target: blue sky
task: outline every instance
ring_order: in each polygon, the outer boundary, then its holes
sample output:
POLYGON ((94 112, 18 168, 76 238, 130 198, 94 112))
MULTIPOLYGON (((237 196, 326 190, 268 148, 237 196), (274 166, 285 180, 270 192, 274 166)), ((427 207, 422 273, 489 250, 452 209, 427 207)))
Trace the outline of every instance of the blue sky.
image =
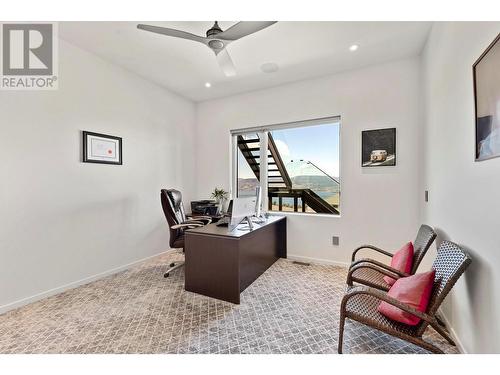
MULTIPOLYGON (((301 159, 312 162, 332 177, 339 177, 339 123, 328 124, 281 130, 276 130, 272 132, 273 137, 280 153, 285 164, 291 160, 296 160, 301 159)), ((239 177, 246 178, 250 178, 254 176, 244 159, 240 156, 239 161, 239 177)))

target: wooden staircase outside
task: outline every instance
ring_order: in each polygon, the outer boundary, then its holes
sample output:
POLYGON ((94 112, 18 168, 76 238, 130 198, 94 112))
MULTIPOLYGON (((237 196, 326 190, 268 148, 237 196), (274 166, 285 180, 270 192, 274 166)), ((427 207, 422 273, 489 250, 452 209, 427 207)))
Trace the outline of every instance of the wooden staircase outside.
MULTIPOLYGON (((318 213, 322 213, 339 214, 339 211, 310 189, 294 189, 290 178, 271 134, 268 132, 268 151, 267 155, 268 175, 268 188, 269 210, 272 210, 272 198, 278 198, 278 203, 279 211, 282 211, 283 203, 283 198, 293 198, 294 204, 293 211, 299 212, 299 199, 301 199, 301 211, 305 212, 307 206, 318 213)), ((257 135, 256 138, 244 138, 241 134, 237 138, 238 147, 258 180, 260 181, 260 140, 257 135)))

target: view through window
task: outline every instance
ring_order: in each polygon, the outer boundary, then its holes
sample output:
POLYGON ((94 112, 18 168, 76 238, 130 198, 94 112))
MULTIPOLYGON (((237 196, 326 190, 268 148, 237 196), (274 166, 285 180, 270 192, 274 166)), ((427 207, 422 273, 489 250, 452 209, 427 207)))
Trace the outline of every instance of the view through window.
POLYGON ((264 131, 236 135, 237 169, 237 197, 255 195, 255 188, 260 185, 261 147, 265 147, 262 141, 262 137, 267 137, 267 159, 262 167, 267 168, 267 184, 262 188, 268 199, 268 211, 280 211, 330 214, 340 214, 340 173, 339 169, 340 145, 340 123, 337 118, 330 121, 321 120, 319 123, 309 122, 304 126, 292 125, 288 128, 284 125, 264 131))
POLYGON ((252 196, 256 194, 256 189, 259 185, 260 173, 260 163, 259 159, 260 149, 260 139, 258 133, 249 133, 237 137, 238 139, 237 159, 238 165, 238 178, 237 185, 238 189, 237 196, 239 197, 252 196))

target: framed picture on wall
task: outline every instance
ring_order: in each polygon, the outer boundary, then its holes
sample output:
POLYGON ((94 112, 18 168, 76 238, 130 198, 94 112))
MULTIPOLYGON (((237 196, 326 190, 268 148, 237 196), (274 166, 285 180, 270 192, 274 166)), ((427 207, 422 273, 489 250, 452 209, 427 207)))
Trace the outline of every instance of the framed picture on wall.
POLYGON ((500 156, 500 33, 473 65, 474 96, 475 100, 475 160, 478 161, 489 159, 500 156))
POLYGON ((122 165, 122 138, 93 132, 84 131, 82 132, 83 138, 83 156, 82 161, 88 163, 94 163, 111 164, 122 165))
POLYGON ((396 166, 396 128, 388 128, 386 129, 378 129, 362 131, 362 167, 392 166, 396 166))

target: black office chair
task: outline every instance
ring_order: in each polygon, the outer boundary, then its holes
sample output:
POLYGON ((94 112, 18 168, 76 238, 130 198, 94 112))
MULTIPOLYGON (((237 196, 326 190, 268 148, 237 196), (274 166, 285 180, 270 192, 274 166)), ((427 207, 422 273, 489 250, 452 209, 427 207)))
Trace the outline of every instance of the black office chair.
MULTIPOLYGON (((182 201, 182 195, 180 191, 173 189, 162 189, 160 194, 163 210, 170 229, 170 241, 169 243, 171 248, 182 248, 184 251, 184 230, 186 229, 200 227, 211 223, 211 218, 207 216, 186 217, 182 201)), ((183 266, 185 261, 171 263, 169 269, 165 272, 164 277, 168 277, 172 271, 183 266)))

